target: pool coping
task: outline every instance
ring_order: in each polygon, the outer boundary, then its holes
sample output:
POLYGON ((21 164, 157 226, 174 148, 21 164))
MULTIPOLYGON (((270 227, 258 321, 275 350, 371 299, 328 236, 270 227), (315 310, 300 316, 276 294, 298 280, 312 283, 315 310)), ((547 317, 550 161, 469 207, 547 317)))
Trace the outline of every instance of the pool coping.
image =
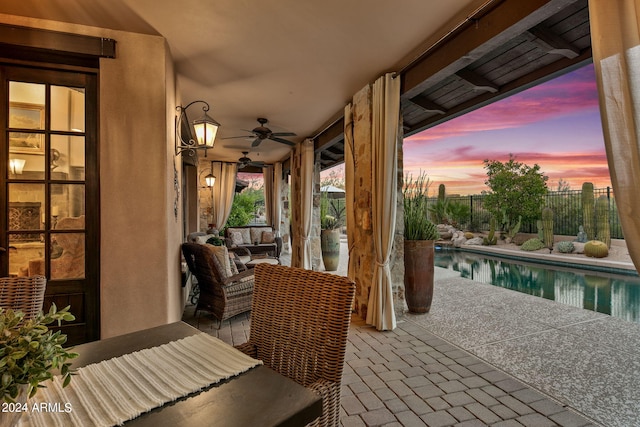
POLYGON ((556 254, 551 254, 533 253, 524 251, 520 254, 513 250, 505 249, 489 246, 478 246, 469 245, 461 247, 449 247, 449 249, 482 254, 488 254, 504 258, 516 260, 534 262, 542 264, 569 267, 575 267, 587 270, 639 277, 639 275, 633 263, 592 258, 585 259, 556 254))

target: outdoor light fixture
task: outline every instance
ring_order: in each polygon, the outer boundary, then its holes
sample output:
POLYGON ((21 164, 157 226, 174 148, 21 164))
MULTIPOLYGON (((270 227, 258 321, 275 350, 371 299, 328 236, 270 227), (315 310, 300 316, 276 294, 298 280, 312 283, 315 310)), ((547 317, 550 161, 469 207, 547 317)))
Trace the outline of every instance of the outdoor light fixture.
POLYGON ((184 107, 177 105, 176 110, 180 113, 176 121, 176 156, 186 150, 190 156, 195 155, 197 149, 204 149, 206 157, 206 149, 213 148, 217 131, 220 125, 206 113, 210 108, 208 103, 204 101, 198 100, 190 103, 184 107), (187 115, 187 109, 196 103, 202 103, 203 117, 189 122, 187 115))
MULTIPOLYGON (((211 167, 209 172, 204 178, 205 183, 207 188, 211 188, 212 189, 215 183, 216 178, 213 174, 213 162, 214 164, 213 160, 211 163, 211 167)), ((200 172, 200 178, 207 171, 205 170, 204 170, 200 172)))
POLYGON ((26 162, 26 161, 27 160, 23 159, 13 158, 15 159, 10 159, 10 173, 15 175, 23 173, 23 169, 26 162))
POLYGON ((214 186, 215 182, 215 176, 211 174, 208 174, 205 178, 206 185, 210 188, 214 186))

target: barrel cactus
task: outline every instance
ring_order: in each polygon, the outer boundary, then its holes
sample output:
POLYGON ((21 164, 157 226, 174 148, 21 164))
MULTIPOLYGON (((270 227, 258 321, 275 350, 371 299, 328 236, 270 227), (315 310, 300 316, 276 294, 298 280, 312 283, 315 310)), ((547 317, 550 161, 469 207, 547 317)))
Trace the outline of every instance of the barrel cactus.
POLYGON ((534 251, 545 248, 545 245, 540 239, 536 238, 532 238, 523 243, 521 247, 521 250, 528 251, 534 251))
POLYGON ((597 231, 596 235, 598 240, 606 244, 609 249, 611 246, 610 226, 609 219, 609 201, 607 197, 603 195, 598 198, 596 202, 596 217, 597 231))
POLYGON ((596 240, 591 240, 585 243, 584 250, 584 254, 589 257, 599 258, 603 258, 608 256, 608 249, 607 245, 603 242, 596 240))
POLYGON ((542 222, 543 240, 546 248, 552 248, 554 240, 553 227, 553 209, 547 207, 542 210, 542 222))
POLYGON ((586 232, 588 239, 594 239, 595 235, 594 212, 594 188, 593 183, 588 182, 584 182, 582 186, 582 191, 581 196, 582 200, 583 220, 584 231, 586 232))
POLYGON ((557 250, 562 253, 571 253, 573 252, 575 248, 572 242, 570 241, 560 241, 556 246, 557 250))

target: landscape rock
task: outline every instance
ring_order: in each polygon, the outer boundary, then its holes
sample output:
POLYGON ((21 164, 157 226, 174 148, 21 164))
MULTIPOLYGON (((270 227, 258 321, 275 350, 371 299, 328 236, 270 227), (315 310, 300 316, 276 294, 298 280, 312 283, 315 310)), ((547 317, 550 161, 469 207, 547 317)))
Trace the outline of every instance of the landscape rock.
POLYGON ((483 239, 480 237, 477 237, 470 239, 465 242, 464 245, 482 245, 483 243, 483 239))
POLYGON ((573 253, 582 254, 584 253, 584 249, 585 243, 581 242, 574 241, 573 244, 574 245, 574 249, 573 253))

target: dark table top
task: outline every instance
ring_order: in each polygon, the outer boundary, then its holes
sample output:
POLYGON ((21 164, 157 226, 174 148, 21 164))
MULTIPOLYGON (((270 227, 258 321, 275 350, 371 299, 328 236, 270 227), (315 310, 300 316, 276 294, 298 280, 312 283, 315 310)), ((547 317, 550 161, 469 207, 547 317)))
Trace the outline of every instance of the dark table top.
MULTIPOLYGON (((251 425, 270 426, 302 426, 322 415, 322 406, 320 397, 308 389, 264 366, 259 366, 237 376, 214 385, 203 391, 164 405, 125 423, 132 426, 247 426, 251 425)), ((73 367, 77 368, 143 349, 160 345, 201 332, 183 322, 175 323, 76 346, 73 351, 80 355, 73 361, 73 367)))

